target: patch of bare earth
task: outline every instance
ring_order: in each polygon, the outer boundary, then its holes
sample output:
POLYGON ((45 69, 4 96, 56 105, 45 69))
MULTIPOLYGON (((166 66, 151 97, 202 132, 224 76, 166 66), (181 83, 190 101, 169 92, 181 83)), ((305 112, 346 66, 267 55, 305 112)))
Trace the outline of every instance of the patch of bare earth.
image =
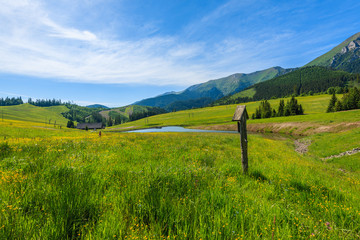
MULTIPOLYGON (((360 127, 360 122, 352 122, 348 123, 346 122, 326 125, 322 125, 317 123, 305 122, 286 122, 284 123, 248 123, 247 128, 248 132, 259 132, 264 133, 268 132, 289 134, 294 135, 306 136, 326 132, 337 132, 346 131, 351 129, 360 127)), ((215 130, 236 131, 237 127, 235 123, 234 124, 212 125, 199 126, 191 127, 198 129, 215 130)))
POLYGON ((311 142, 311 140, 309 139, 298 139, 300 140, 296 140, 294 141, 295 147, 295 151, 301 154, 304 154, 308 152, 308 147, 310 146, 311 142))

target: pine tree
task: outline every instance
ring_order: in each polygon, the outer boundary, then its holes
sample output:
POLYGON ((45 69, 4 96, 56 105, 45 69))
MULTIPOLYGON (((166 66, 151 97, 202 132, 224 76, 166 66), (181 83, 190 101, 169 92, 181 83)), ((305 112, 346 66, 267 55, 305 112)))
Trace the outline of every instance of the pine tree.
POLYGON ((75 126, 74 127, 74 122, 71 120, 69 120, 67 124, 67 127, 70 128, 74 128, 75 126))
POLYGON ((288 100, 284 110, 284 115, 282 116, 290 116, 291 111, 290 110, 290 105, 288 100))
POLYGON ((109 117, 107 124, 108 128, 109 127, 113 125, 113 121, 111 117, 109 116, 109 117))
POLYGON ((298 115, 303 115, 304 113, 304 111, 301 104, 299 106, 299 110, 298 115))
POLYGON ((277 115, 276 110, 274 109, 272 109, 272 116, 270 117, 276 117, 277 115))
POLYGON ((289 105, 290 115, 297 115, 298 113, 298 106, 297 101, 294 96, 290 99, 289 105))
POLYGON ((279 104, 278 111, 277 115, 280 116, 284 116, 284 110, 285 104, 283 99, 281 99, 279 104))
POLYGON ((335 111, 341 111, 342 109, 342 105, 341 101, 337 100, 339 101, 336 101, 335 107, 335 111))
POLYGON ((331 98, 329 102, 328 109, 327 107, 327 112, 334 112, 335 110, 335 105, 337 101, 337 97, 336 97, 335 93, 333 93, 331 98))

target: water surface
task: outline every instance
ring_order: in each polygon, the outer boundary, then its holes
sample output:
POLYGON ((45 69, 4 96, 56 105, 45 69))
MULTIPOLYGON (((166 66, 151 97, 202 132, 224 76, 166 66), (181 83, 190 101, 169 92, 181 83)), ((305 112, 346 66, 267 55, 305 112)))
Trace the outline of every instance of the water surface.
POLYGON ((185 128, 177 126, 167 126, 169 127, 164 127, 152 128, 135 130, 127 131, 125 132, 134 133, 147 133, 166 132, 199 132, 218 133, 239 133, 236 131, 224 131, 210 130, 192 129, 185 128))

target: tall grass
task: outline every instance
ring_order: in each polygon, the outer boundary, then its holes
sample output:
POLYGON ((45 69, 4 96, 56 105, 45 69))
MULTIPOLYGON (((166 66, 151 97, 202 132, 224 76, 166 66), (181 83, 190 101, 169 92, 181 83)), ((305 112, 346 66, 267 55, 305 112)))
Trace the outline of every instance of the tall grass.
POLYGON ((312 156, 301 156, 294 151, 292 142, 288 140, 280 141, 262 138, 258 136, 249 136, 249 158, 250 170, 248 175, 242 175, 239 136, 234 134, 195 134, 189 133, 131 134, 104 134, 101 138, 91 133, 81 136, 64 136, 29 139, 8 138, 0 141, 0 239, 182 239, 308 239, 313 237, 317 239, 359 239, 360 212, 359 176, 352 172, 344 173, 312 156))

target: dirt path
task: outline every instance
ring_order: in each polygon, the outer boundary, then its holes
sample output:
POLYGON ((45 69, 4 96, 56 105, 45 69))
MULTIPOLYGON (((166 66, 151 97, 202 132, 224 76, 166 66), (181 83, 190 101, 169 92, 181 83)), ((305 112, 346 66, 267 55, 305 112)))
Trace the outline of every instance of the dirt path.
POLYGON ((356 148, 355 148, 351 150, 341 153, 337 155, 333 155, 325 158, 322 158, 322 160, 328 160, 333 158, 337 158, 347 155, 352 155, 360 152, 360 147, 356 148))
MULTIPOLYGON (((273 123, 248 123, 247 128, 248 132, 258 132, 262 133, 266 132, 273 133, 280 133, 294 135, 303 136, 307 136, 319 133, 328 132, 337 132, 346 131, 351 129, 360 127, 360 121, 356 122, 346 122, 326 125, 322 125, 318 123, 306 122, 295 122, 273 123)), ((217 125, 212 125, 194 126, 189 128, 205 129, 208 130, 237 130, 236 124, 221 124, 217 125)))

